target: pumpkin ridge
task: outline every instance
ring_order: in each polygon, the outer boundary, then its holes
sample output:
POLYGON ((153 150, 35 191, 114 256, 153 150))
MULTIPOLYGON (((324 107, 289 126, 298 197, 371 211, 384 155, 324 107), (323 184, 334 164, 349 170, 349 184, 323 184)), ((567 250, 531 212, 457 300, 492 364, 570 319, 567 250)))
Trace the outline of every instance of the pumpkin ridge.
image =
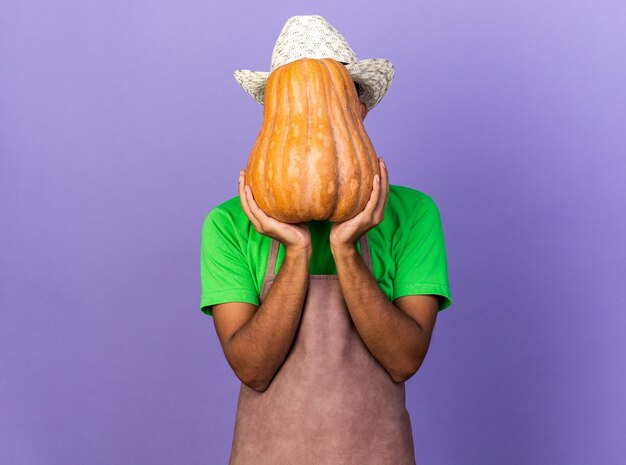
POLYGON ((328 116, 328 112, 323 110, 327 100, 326 87, 322 76, 325 71, 319 60, 311 59, 309 63, 313 71, 307 75, 312 77, 309 87, 310 95, 314 97, 308 107, 309 113, 309 136, 310 144, 306 187, 308 188, 309 216, 314 220, 323 220, 328 218, 328 210, 331 199, 336 199, 335 184, 329 181, 330 176, 336 179, 337 175, 336 163, 329 162, 336 157, 335 145, 328 143, 333 130, 328 116))
MULTIPOLYGON (((369 177, 367 180, 367 186, 371 182, 373 183, 373 175, 377 174, 381 175, 378 165, 378 156, 376 151, 363 125, 361 123, 359 130, 361 134, 361 142, 364 144, 363 157, 370 168, 369 177)), ((373 190, 373 184, 372 185, 373 190)))
MULTIPOLYGON (((350 216, 358 214, 360 212, 354 210, 360 205, 361 199, 366 192, 364 183, 365 179, 363 171, 362 160, 367 154, 362 151, 363 147, 361 140, 355 137, 349 137, 352 143, 354 148, 355 163, 359 171, 359 189, 356 202, 353 206, 350 216), (359 148, 357 148, 357 144, 361 144, 359 148)), ((354 103, 353 92, 356 93, 356 89, 352 80, 347 71, 345 73, 341 73, 343 76, 343 88, 346 92, 346 100, 348 103, 348 111, 346 116, 344 112, 346 119, 351 118, 352 122, 350 128, 359 130, 360 122, 358 117, 356 114, 356 107, 354 103)), ((365 199, 366 203, 369 199, 365 199)))
POLYGON ((247 183, 251 187, 255 199, 260 208, 268 211, 268 213, 273 212, 273 206, 267 198, 267 196, 258 196, 254 194, 262 190, 267 190, 267 178, 266 171, 267 167, 265 161, 268 150, 274 123, 274 118, 271 118, 275 111, 275 95, 277 92, 277 87, 274 82, 269 82, 266 86, 266 92, 264 100, 265 102, 263 120, 271 120, 271 123, 262 125, 264 130, 261 142, 255 152, 254 147, 250 156, 246 173, 247 183), (270 89, 274 95, 270 94, 270 89))
MULTIPOLYGON (((283 126, 283 138, 280 145, 281 149, 281 156, 275 156, 269 157, 272 162, 272 174, 279 176, 283 173, 286 157, 284 151, 290 131, 290 125, 284 122, 290 121, 292 116, 290 101, 291 94, 290 92, 289 83, 292 78, 290 75, 290 68, 285 66, 282 70, 280 77, 280 82, 276 84, 282 91, 283 101, 277 116, 274 119, 275 121, 280 118, 283 126)), ((267 180, 269 186, 268 192, 272 192, 273 196, 281 195, 277 200, 277 207, 282 211, 289 207, 289 191, 282 188, 278 191, 277 186, 282 185, 287 180, 283 179, 277 179, 270 181, 268 175, 267 180)), ((280 221, 287 221, 289 220, 278 213, 275 217, 280 221)), ((278 109, 278 100, 276 104, 278 109)))
MULTIPOLYGON (((281 127, 284 131, 281 143, 281 157, 273 157, 275 160, 275 169, 274 174, 280 177, 273 182, 273 187, 276 194, 280 195, 280 208, 281 212, 287 211, 293 214, 294 197, 292 189, 285 189, 284 187, 289 178, 286 174, 289 167, 289 154, 286 149, 292 134, 293 102, 293 90, 292 86, 294 77, 293 67, 285 67, 281 80, 281 88, 284 89, 284 105, 278 106, 279 110, 284 112, 281 117, 281 127), (284 186, 279 189, 276 188, 279 186, 284 186)), ((276 218, 284 222, 291 222, 293 217, 279 215, 276 218)))
MULTIPOLYGON (((377 154, 364 126, 363 122, 358 114, 357 107, 353 106, 354 111, 349 112, 354 122, 353 128, 357 131, 359 137, 353 137, 353 140, 359 145, 360 149, 355 152, 359 159, 357 165, 361 171, 361 178, 362 182, 360 183, 363 188, 363 198, 356 203, 365 205, 370 198, 373 188, 373 174, 379 174, 377 154)), ((358 101, 358 95, 354 86, 353 82, 349 82, 350 86, 349 90, 349 94, 354 94, 358 101)), ((353 97, 350 101, 354 101, 353 97)), ((359 212, 355 212, 357 215, 359 212)))
POLYGON ((369 200, 373 186, 373 176, 380 173, 378 158, 376 151, 369 136, 362 120, 357 115, 358 121, 357 119, 356 129, 359 135, 358 142, 362 147, 364 149, 358 152, 361 157, 364 164, 358 166, 369 167, 367 174, 367 178, 365 178, 365 184, 369 189, 369 193, 366 194, 365 203, 369 200))
MULTIPOLYGON (((335 162, 336 172, 335 186, 337 186, 337 190, 333 198, 333 204, 329 210, 328 217, 330 218, 335 216, 337 207, 338 206, 341 192, 341 171, 339 167, 339 156, 337 144, 337 133, 335 129, 335 122, 334 113, 331 111, 326 111, 329 115, 329 124, 332 131, 334 143, 333 148, 335 162)), ((329 100, 331 98, 330 87, 327 81, 328 75, 326 71, 319 74, 324 82, 324 92, 327 109, 330 109, 331 104, 329 100)), ((327 72, 327 68, 324 58, 320 61, 320 65, 323 69, 325 66, 327 72)))
MULTIPOLYGON (((363 137, 364 129, 362 121, 357 114, 357 109, 355 105, 351 105, 349 113, 353 123, 352 127, 358 132, 360 137, 351 137, 352 142, 359 145, 359 149, 355 149, 355 155, 357 159, 356 164, 359 169, 359 177, 361 181, 359 184, 359 191, 357 205, 362 203, 366 204, 371 194, 371 187, 368 194, 367 186, 370 186, 370 180, 372 167, 370 149, 363 137)), ((348 95, 348 101, 353 103, 354 99, 353 93, 356 94, 356 89, 352 81, 348 82, 344 79, 344 83, 351 86, 351 88, 346 88, 348 95)), ((354 215, 360 212, 353 212, 354 215)), ((356 96, 358 100, 358 93, 356 96)))
MULTIPOLYGON (((286 188, 281 189, 284 199, 281 207, 283 211, 290 211, 290 216, 281 219, 281 221, 292 222, 302 213, 299 210, 300 205, 296 202, 295 184, 299 178, 300 174, 299 167, 300 163, 296 163, 295 175, 290 174, 290 168, 295 158, 301 156, 300 147, 301 135, 294 137, 293 130, 297 127, 301 130, 298 118, 302 118, 302 112, 296 114, 294 111, 296 97, 301 96, 301 92, 302 86, 297 68, 289 67, 285 73, 286 76, 283 85, 287 90, 287 103, 285 107, 288 111, 288 118, 284 119, 290 123, 286 125, 285 134, 282 146, 282 154, 280 164, 277 164, 278 173, 284 174, 284 178, 281 182, 286 183, 286 188)), ((303 103, 298 99, 300 105, 303 103)))
MULTIPOLYGON (((337 85, 330 85, 332 92, 336 97, 335 107, 341 107, 336 111, 331 111, 332 114, 337 116, 341 121, 338 121, 338 127, 340 134, 339 140, 343 142, 345 154, 340 155, 337 157, 351 157, 349 166, 353 167, 357 165, 358 171, 357 194, 353 199, 351 195, 352 203, 346 204, 346 198, 345 191, 351 192, 350 178, 347 183, 339 184, 341 191, 337 194, 339 211, 332 214, 335 215, 338 213, 342 216, 351 215, 358 204, 361 197, 362 186, 361 169, 358 165, 358 159, 356 153, 356 147, 352 136, 350 132, 351 126, 350 126, 343 110, 344 101, 348 106, 348 112, 350 109, 350 103, 347 94, 342 94, 337 89, 337 85)), ((327 59, 322 60, 327 67, 332 80, 339 83, 339 88, 345 90, 345 84, 346 76, 335 66, 345 66, 337 62, 331 62, 327 59)), ((343 168, 340 171, 340 179, 343 179, 343 168)), ((345 161, 340 165, 346 166, 345 161)), ((355 175, 350 177, 354 179, 355 175)))
POLYGON ((351 186, 344 179, 346 174, 344 172, 345 158, 349 157, 350 149, 349 145, 352 145, 352 150, 354 150, 354 145, 348 143, 349 135, 346 130, 346 120, 343 114, 342 96, 337 90, 337 79, 333 71, 332 64, 326 60, 322 60, 327 69, 330 82, 328 87, 330 96, 330 103, 329 112, 332 116, 334 122, 333 127, 337 129, 334 131, 337 148, 337 166, 339 191, 337 193, 337 202, 332 214, 335 219, 345 213, 346 191, 350 191, 351 186))

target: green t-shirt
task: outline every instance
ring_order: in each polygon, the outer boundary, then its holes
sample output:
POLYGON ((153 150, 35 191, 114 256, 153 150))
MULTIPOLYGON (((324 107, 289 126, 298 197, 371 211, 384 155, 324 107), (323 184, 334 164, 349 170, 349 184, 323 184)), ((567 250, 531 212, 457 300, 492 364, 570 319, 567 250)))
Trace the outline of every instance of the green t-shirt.
MULTIPOLYGON (((434 294, 440 296, 439 312, 453 304, 448 279, 445 243, 439 211, 432 198, 423 192, 408 187, 391 184, 383 221, 367 232, 372 265, 372 272, 382 291, 391 302, 402 296, 417 294, 434 294)), ((259 296, 265 275, 271 242, 271 238, 257 232, 243 210, 238 195, 211 209, 203 222, 201 242, 201 310, 212 317, 213 304, 237 301, 260 305, 259 296)), ((312 241, 312 253, 309 274, 337 274, 329 242, 329 235, 332 221, 309 221, 312 241)), ((280 244, 277 257, 275 273, 279 271, 285 252, 284 246, 280 244)), ((356 242, 357 250, 361 253, 360 243, 356 242)))

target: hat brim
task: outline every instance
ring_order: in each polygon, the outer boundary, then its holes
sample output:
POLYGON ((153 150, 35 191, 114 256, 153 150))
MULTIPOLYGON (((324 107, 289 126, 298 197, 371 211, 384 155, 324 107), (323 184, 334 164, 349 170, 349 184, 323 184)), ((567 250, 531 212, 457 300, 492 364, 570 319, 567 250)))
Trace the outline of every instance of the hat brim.
MULTIPOLYGON (((382 99, 388 90, 393 80, 394 74, 394 66, 388 59, 371 58, 373 59, 366 59, 353 63, 345 64, 346 68, 353 80, 359 83, 362 88, 362 90, 359 96, 360 100, 365 103, 369 111, 375 107, 382 99)), ((254 71, 243 69, 234 71, 233 75, 242 88, 259 103, 263 106, 265 88, 270 72, 254 71)))

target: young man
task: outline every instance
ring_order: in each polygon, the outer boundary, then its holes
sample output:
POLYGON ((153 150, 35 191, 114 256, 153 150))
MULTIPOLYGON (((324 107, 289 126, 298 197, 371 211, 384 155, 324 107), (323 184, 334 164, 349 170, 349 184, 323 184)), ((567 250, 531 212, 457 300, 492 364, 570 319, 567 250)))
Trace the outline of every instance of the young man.
MULTIPOLYGON (((340 464, 379 465, 415 464, 411 424, 405 405, 404 382, 418 370, 426 355, 438 311, 451 306, 444 239, 438 208, 430 196, 409 187, 390 185, 386 165, 379 157, 380 179, 375 178, 369 201, 362 212, 346 222, 313 221, 299 224, 285 224, 265 214, 258 206, 241 170, 239 178, 239 195, 215 207, 205 218, 202 234, 201 265, 202 290, 201 309, 212 317, 227 360, 241 382, 230 464, 340 464)), ((271 70, 303 56, 334 59, 345 64, 359 91, 361 120, 383 98, 393 78, 393 67, 387 59, 359 60, 339 32, 318 15, 289 17, 273 50, 271 70)), ((247 92, 261 103, 268 73, 239 70, 234 75, 247 92)))

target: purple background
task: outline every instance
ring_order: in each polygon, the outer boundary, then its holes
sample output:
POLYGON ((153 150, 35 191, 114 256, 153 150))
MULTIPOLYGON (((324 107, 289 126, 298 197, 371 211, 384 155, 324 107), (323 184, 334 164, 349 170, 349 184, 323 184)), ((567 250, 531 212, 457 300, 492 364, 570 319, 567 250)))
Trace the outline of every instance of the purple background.
POLYGON ((391 183, 410 186, 431 195, 440 208, 446 239, 453 305, 439 316, 429 355, 421 370, 407 382, 407 406, 412 416, 418 464, 626 464, 625 338, 626 322, 626 7, 623 1, 507 1, 497 0, 420 2, 380 1, 235 3, 197 1, 1 1, 0 5, 0 464, 226 464, 230 449, 239 383, 223 356, 211 318, 200 312, 199 246, 202 220, 212 207, 237 194, 236 183, 261 124, 262 108, 235 83, 233 69, 268 70, 272 48, 285 19, 294 14, 321 14, 343 33, 360 58, 388 57, 396 66, 396 77, 385 99, 364 120, 375 147, 388 163, 391 183))

